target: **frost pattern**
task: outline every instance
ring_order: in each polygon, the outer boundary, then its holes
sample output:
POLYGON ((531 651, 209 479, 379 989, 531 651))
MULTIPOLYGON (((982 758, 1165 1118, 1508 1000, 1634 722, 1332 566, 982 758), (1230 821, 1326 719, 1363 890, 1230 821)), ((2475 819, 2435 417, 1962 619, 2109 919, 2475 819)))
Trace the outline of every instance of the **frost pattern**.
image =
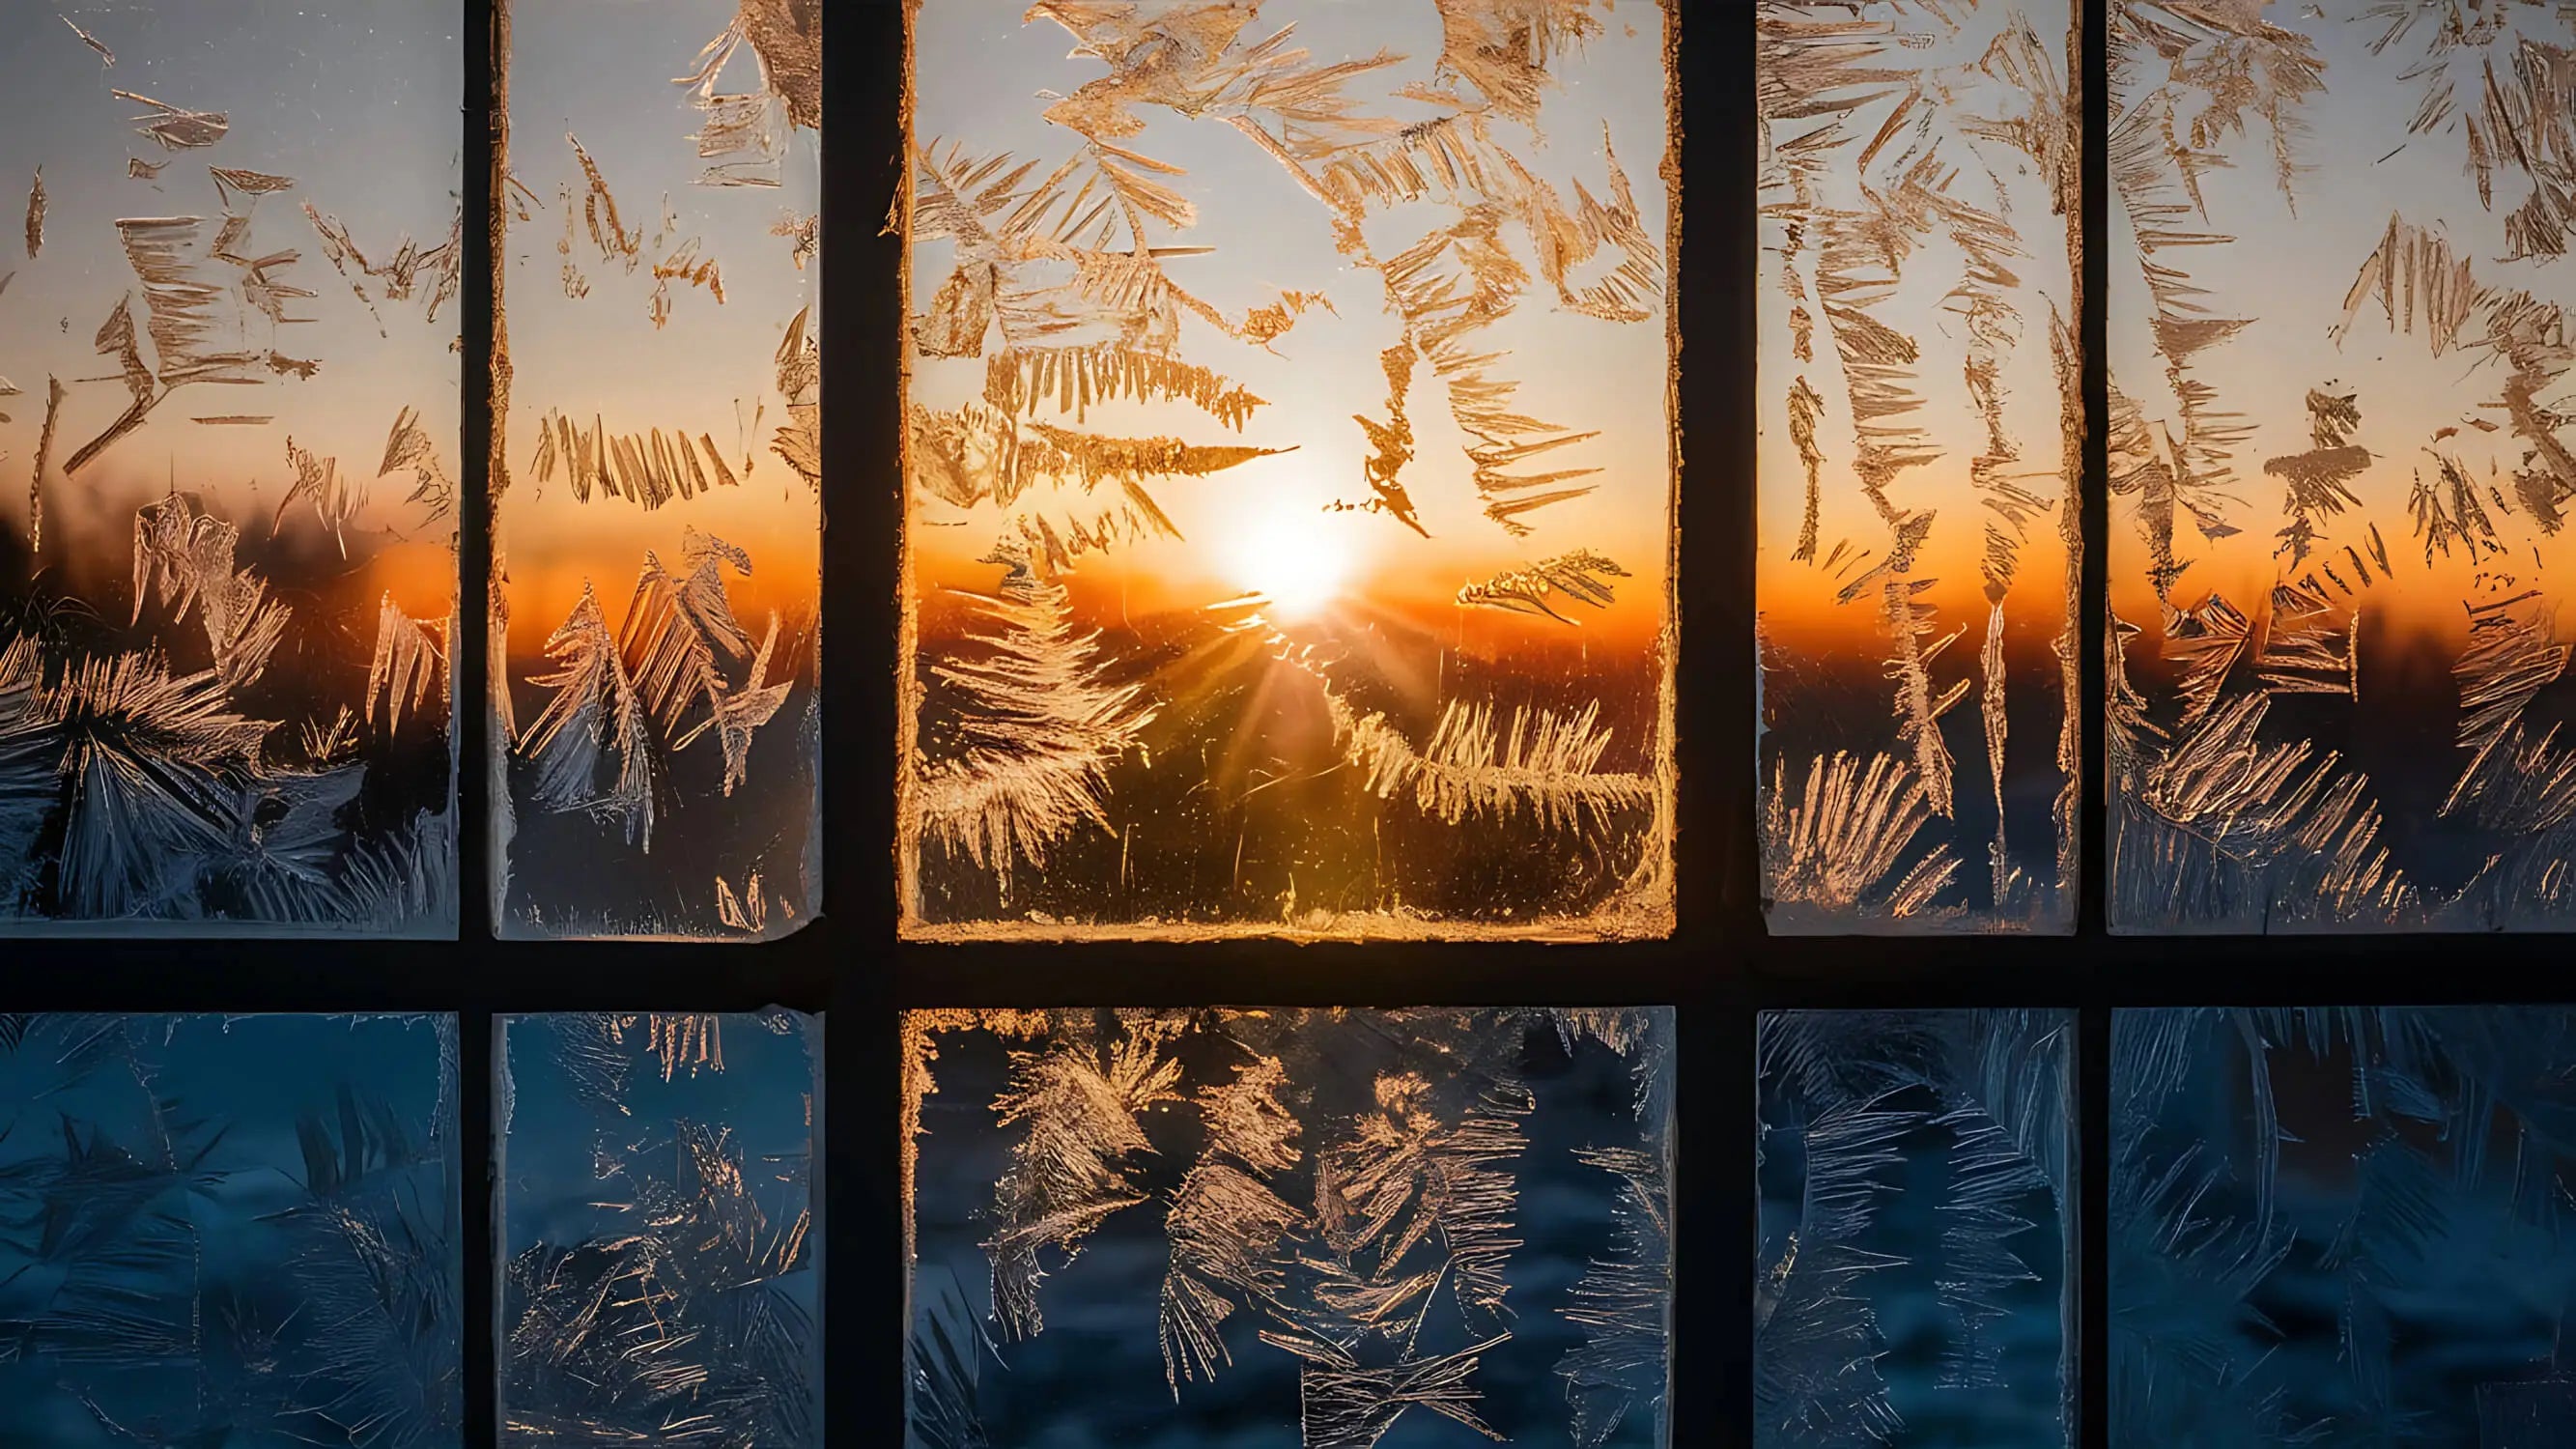
POLYGON ((496 918, 507 936, 745 940, 793 932, 819 907, 821 356, 815 329, 820 221, 779 205, 816 206, 821 134, 820 0, 675 0, 643 10, 611 0, 504 8, 491 203, 496 239, 494 506, 494 738, 496 918), (600 65, 607 33, 620 57, 665 55, 666 63, 600 65))
POLYGON ((1754 16, 1763 136, 1762 490, 1765 852, 1775 930, 2069 930, 2073 920, 2080 768, 2076 648, 2082 543, 2076 493, 2086 424, 2076 353, 2084 240, 2079 209, 2083 5, 2061 0, 1997 0, 1971 5, 1763 0, 1754 16), (1836 775, 1846 751, 1920 807, 1901 832, 1847 826, 1779 799, 1836 775), (1864 857, 1817 858, 1815 850, 1888 846, 1864 857))
MULTIPOLYGON (((0 370, 29 384, 0 380, 0 685, 0 931, 425 935, 453 931, 457 901, 449 657, 452 634, 454 361, 436 314, 388 320, 367 296, 326 295, 306 222, 339 197, 364 198, 356 222, 372 231, 454 217, 454 132, 369 101, 452 79, 461 63, 452 36, 369 30, 344 19, 267 13, 246 22, 248 44, 297 47, 333 70, 330 103, 283 130, 254 73, 172 82, 229 94, 147 96, 107 84, 120 46, 131 69, 168 74, 174 52, 203 49, 179 21, 155 33, 140 13, 89 7, 26 34, 9 62, 70 77, 66 92, 0 69, 1 165, 26 187, 21 265, 0 270, 0 370)), ((434 277, 440 262, 406 245, 404 267, 434 277)))
POLYGON ((1493 1439, 1572 1435, 1585 1448, 1663 1444, 1670 1298, 1670 1015, 1658 1008, 1594 1011, 921 1011, 906 1016, 907 1194, 914 1254, 907 1442, 919 1449, 1016 1441, 1049 1416, 1100 1411, 1201 1429, 1290 1427, 1310 1449, 1373 1445, 1407 1418, 1443 1419, 1493 1439), (1532 1289, 1524 1264, 1578 1241, 1596 1254, 1570 1288, 1532 1289), (1586 1106, 1605 1087, 1634 1111, 1586 1106), (1538 1318, 1563 1332, 1527 1334, 1538 1318))
POLYGON ((747 775, 752 736, 776 715, 789 686, 767 681, 779 631, 774 613, 758 648, 730 608, 724 576, 753 572, 748 553, 691 529, 683 537, 678 574, 649 550, 619 628, 613 633, 587 580, 577 607, 547 642, 557 669, 530 682, 550 693, 544 708, 513 747, 534 764, 539 806, 619 822, 631 840, 649 853, 657 803, 670 757, 713 734, 722 754, 722 793, 729 796, 747 775))
POLYGON ((819 1449, 821 1438, 821 1255, 814 1170, 821 1085, 821 1020, 775 1009, 744 1015, 558 1015, 504 1018, 497 1028, 506 1117, 498 1124, 504 1266, 501 1290, 501 1444, 703 1443, 717 1449, 819 1449))
POLYGON ((2541 927, 2566 915, 2567 808, 2552 567, 2564 566, 2563 511, 2576 486, 2567 430, 2566 253, 2576 24, 2562 7, 2530 5, 2205 6, 2130 0, 2111 8, 2111 177, 2126 248, 2113 263, 2110 447, 2118 688, 2112 731, 2112 924, 2128 931, 2541 927), (2328 228, 2358 204, 2367 228, 2328 228))
POLYGON ((1653 436, 1553 419, 1572 343, 1530 347, 1517 312, 1613 350, 1669 313, 1662 235, 1587 87, 1640 80, 1653 29, 1587 0, 1411 0, 1388 16, 1043 1, 1022 18, 1072 41, 1033 117, 961 114, 953 99, 996 84, 947 13, 917 10, 910 177, 896 208, 911 267, 906 467, 913 508, 912 672, 904 755, 908 928, 919 934, 1657 934, 1668 928, 1670 778, 1662 599, 1641 582, 1636 539, 1665 537, 1663 499, 1638 517, 1653 436), (1133 693, 1123 733, 1045 717, 1007 738, 991 727, 989 603, 997 595, 1057 602, 1103 697, 1133 693), (1324 477, 1281 514, 1282 551, 1325 550, 1342 537, 1405 563, 1344 582, 1330 609, 1310 621, 1250 616, 1279 586, 1220 556, 1279 481, 1324 477), (1567 635, 1461 649, 1415 618, 1407 576, 1450 577, 1463 556, 1471 582, 1435 586, 1456 607, 1565 627, 1567 635), (1272 402, 1273 361, 1329 366, 1346 356, 1387 385, 1362 411, 1272 402), (1491 852, 1569 849, 1576 837, 1596 861, 1574 880, 1512 882, 1508 902, 1459 888, 1491 852), (1298 232, 1299 276, 1253 281, 1236 257, 1246 226, 1298 232), (1594 643, 1571 632, 1606 616, 1637 637, 1594 643), (1312 839, 1319 818, 1357 823, 1358 838, 1312 839), (1236 808, 1266 786, 1332 782, 1236 808), (965 558, 948 558, 950 527, 975 541, 965 558))
POLYGON ((2576 1272, 2569 1246, 2566 1063, 2576 1023, 2566 1008, 2324 1008, 2127 1010, 2114 1014, 2109 1247, 2111 1444, 2204 1444, 2226 1448, 2380 1435, 2399 1425, 2409 1440, 2502 1446, 2561 1442, 2576 1424, 2576 1376, 2558 1344, 2576 1272))
POLYGON ((0 1144, 0 1329, 10 1344, 9 1392, 0 1398, 0 1440, 77 1449, 258 1440, 342 1449, 461 1449, 465 1436, 455 1020, 451 1017, 38 1015, 0 1018, 0 1110, 21 1127, 0 1144))
POLYGON ((1964 1443, 2061 1449, 2076 1443, 2074 1019, 2067 1011, 1765 1012, 1758 1023, 1757 1160, 1762 1216, 1755 1309, 1756 1446, 1964 1443))

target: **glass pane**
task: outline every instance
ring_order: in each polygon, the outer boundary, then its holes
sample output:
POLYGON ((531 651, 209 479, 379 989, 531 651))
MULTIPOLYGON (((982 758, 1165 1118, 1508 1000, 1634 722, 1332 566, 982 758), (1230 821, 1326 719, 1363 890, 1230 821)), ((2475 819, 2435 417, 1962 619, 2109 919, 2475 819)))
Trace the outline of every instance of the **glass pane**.
POLYGON ((2114 24, 2110 346, 2112 927, 2133 932, 2564 928, 2576 915, 2568 862, 2576 757, 2558 733, 2571 714, 2555 574, 2571 557, 2561 522, 2576 489, 2565 309, 2576 289, 2566 252, 2576 120, 2568 104, 2576 19, 2564 6, 2239 8, 2222 18, 2197 5, 2120 6, 2114 24))
POLYGON ((502 1449, 579 1444, 715 1443, 773 1449, 822 1449, 822 1201, 815 1165, 823 1127, 821 1018, 775 1008, 756 1014, 557 1014, 501 1017, 496 1024, 496 1207, 503 1246, 499 1397, 502 1449))
POLYGON ((1997 0, 1981 5, 1764 1, 1756 13, 1762 115, 1759 440, 1760 825, 1770 928, 1775 932, 2072 931, 2078 875, 2080 479, 2085 422, 2079 372, 2080 144, 2081 8, 2063 0, 1997 0))
POLYGON ((1670 1372, 1673 1019, 1669 1008, 1510 1010, 923 1011, 905 1016, 905 1161, 911 1332, 907 1360, 908 1445, 1199 1443, 1352 1446, 1497 1441, 1661 1449, 1670 1372))
POLYGON ((1761 1211, 1755 1317, 1757 1449, 1818 1444, 1977 1445, 1995 1449, 2070 1449, 2077 1441, 2075 1017, 2063 1009, 1763 1013, 1759 1022, 1756 1159, 1761 1211))
POLYGON ((912 9, 915 73, 908 221, 908 701, 902 729, 904 930, 915 937, 1658 936, 1672 925, 1672 477, 1667 219, 1673 203, 1664 15, 1496 0, 1388 7, 1303 0, 1264 8, 944 3, 912 9))
POLYGON ((2398 1429, 2409 1442, 2512 1446, 2576 1443, 2576 1386, 2558 1346, 2576 1294, 2576 1251, 2566 1205, 2576 1173, 2564 1130, 2576 1098, 2566 1067, 2576 1052, 2576 1011, 2552 1007, 2123 1010, 2114 1014, 2109 1283, 2112 1445, 2124 1449, 2176 1444, 2345 1443, 2398 1429))
POLYGON ((0 1022, 0 1174, 0 1315, 10 1346, 0 1365, 0 1443, 66 1449, 232 1445, 386 1445, 463 1449, 462 1213, 459 1189, 456 1020, 451 1016, 6 1015, 0 1022))
POLYGON ((0 180, 12 210, 0 255, 0 647, 0 933, 453 936, 458 908, 450 656, 456 600, 461 41, 454 12, 405 0, 355 0, 318 10, 286 0, 15 9, 0 57, 0 180))
POLYGON ((820 468, 819 277, 821 0, 556 0, 508 5, 510 28, 504 75, 511 133, 493 180, 508 262, 495 324, 496 404, 506 456, 494 459, 494 754, 495 924, 500 935, 746 939, 788 935, 818 906, 820 468))

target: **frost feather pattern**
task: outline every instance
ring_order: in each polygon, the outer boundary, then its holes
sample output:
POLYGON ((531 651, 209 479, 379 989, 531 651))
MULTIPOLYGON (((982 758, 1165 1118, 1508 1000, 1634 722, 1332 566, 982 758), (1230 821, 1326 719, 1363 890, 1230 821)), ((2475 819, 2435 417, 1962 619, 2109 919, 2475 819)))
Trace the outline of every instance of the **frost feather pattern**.
POLYGON ((0 1247, 0 1333, 10 1342, 10 1391, 0 1398, 0 1440, 76 1448, 261 1440, 338 1449, 462 1449, 466 1438, 461 1304, 464 1266, 454 1018, 422 1016, 176 1016, 39 1014, 9 1017, 0 1033, 0 1108, 22 1127, 0 1142, 0 1211, 11 1227, 0 1247))
POLYGON ((2567 425, 2567 158, 2576 152, 2576 15, 2546 5, 2204 5, 2128 0, 2110 7, 2112 205, 2134 247, 2114 255, 2110 309, 2113 668, 2109 900, 2113 929, 2140 932, 2538 929, 2568 913, 2563 706, 2550 686, 2565 665, 2553 616, 2576 472, 2567 425), (2448 759, 2422 741, 2452 739, 2448 759))
POLYGON ((2414 1441, 2504 1446, 2562 1443, 2576 1428, 2576 1374, 2557 1344, 2576 1280, 2568 1217, 2568 1054, 2576 1045, 2576 1011, 2547 1007, 2129 1009, 2114 1013, 2109 1221, 2110 1443, 2120 1449, 2179 1443, 2235 1449, 2380 1434, 2397 1425, 2414 1441))
POLYGON ((1755 1310, 1755 1445, 1768 1449, 1974 1442, 2003 1449, 2069 1449, 2076 1442, 2074 1017, 2066 1010, 1764 1012, 1757 1026, 1757 1171, 1761 1207, 1755 1310))
POLYGON ((2052 0, 1921 6, 1898 0, 1765 0, 1754 9, 1762 148, 1761 480, 1764 857, 1774 931, 2070 931, 2078 856, 2079 736, 2076 647, 2083 542, 2077 501, 2086 419, 2076 359, 2083 269, 2079 135, 2085 5, 2052 0), (1819 814, 1818 788, 1858 769, 1906 797, 1902 828, 1860 828, 1819 814), (1860 699, 1865 690, 1887 702, 1876 725, 1860 699))
POLYGON ((1573 1438, 1587 1449, 1662 1446, 1669 1361, 1671 1021, 1662 1008, 1593 1011, 942 1011, 906 1017, 906 1190, 913 1255, 907 1444, 922 1449, 1020 1442, 1069 1414, 1288 1437, 1310 1449, 1363 1449, 1413 1419, 1492 1438, 1573 1438))
POLYGON ((745 1014, 566 1014, 500 1018, 498 1032, 497 1211, 502 1239, 498 1400, 504 1449, 665 1441, 728 1449, 820 1449, 822 1443, 820 1186, 814 1171, 822 1117, 821 1020, 776 1008, 745 1014))

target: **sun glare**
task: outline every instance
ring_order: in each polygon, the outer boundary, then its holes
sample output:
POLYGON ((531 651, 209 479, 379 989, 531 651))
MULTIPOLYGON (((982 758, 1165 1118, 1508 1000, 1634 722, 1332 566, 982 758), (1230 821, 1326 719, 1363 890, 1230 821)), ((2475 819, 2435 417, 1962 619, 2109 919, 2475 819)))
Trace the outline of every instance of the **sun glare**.
POLYGON ((1354 562, 1352 541, 1332 527, 1332 518, 1318 509, 1275 504, 1247 516, 1231 547, 1231 581, 1268 598, 1273 617, 1284 619, 1308 617, 1322 610, 1338 596, 1354 562))

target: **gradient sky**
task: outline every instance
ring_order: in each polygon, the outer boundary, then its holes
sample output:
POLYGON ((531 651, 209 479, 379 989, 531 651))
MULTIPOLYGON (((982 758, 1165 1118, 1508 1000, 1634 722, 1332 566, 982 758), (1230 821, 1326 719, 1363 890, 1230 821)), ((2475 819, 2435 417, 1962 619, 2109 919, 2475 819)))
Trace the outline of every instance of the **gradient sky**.
MULTIPOLYGON (((507 307, 514 380, 507 431, 513 486, 500 512, 510 573, 513 652, 533 651, 568 612, 591 577, 613 622, 649 547, 674 566, 687 525, 750 549, 754 578, 730 581, 736 612, 758 632, 759 609, 809 606, 817 591, 821 509, 809 487, 768 445, 786 415, 773 358, 796 311, 819 300, 820 261, 794 268, 789 240, 769 233, 780 218, 819 210, 820 148, 812 131, 793 131, 780 188, 700 186, 696 134, 704 117, 673 77, 689 75, 703 46, 733 20, 734 0, 545 0, 513 6, 511 171, 544 208, 509 217, 507 307), (739 476, 747 443, 755 467, 741 487, 674 501, 650 513, 627 501, 578 503, 562 479, 540 485, 529 467, 549 408, 620 434, 677 430, 714 437, 739 476), (646 253, 632 275, 601 259, 578 215, 588 185, 566 135, 577 136, 601 169, 627 232, 643 230, 646 253), (649 316, 650 265, 691 235, 721 267, 726 301, 674 281, 668 324, 657 330, 649 316), (567 185, 577 217, 573 256, 591 285, 587 297, 568 300, 560 283, 567 185), (666 197, 680 225, 659 253, 652 250, 666 197)), ((719 92, 749 92, 759 84, 755 57, 745 44, 720 78, 719 92)))
MULTIPOLYGON (((1268 399, 1239 435, 1186 403, 1094 405, 1086 427, 1105 434, 1174 434, 1189 442, 1299 448, 1208 477, 1148 483, 1187 541, 1157 540, 1079 563, 1081 573, 1151 579, 1176 603, 1207 603, 1244 590, 1242 561, 1286 530, 1311 530, 1378 594, 1446 598, 1461 582, 1585 546, 1629 568, 1616 615, 1649 631, 1660 622, 1671 474, 1665 404, 1668 356, 1663 317, 1622 325, 1563 311, 1536 270, 1513 315, 1476 336, 1477 351, 1511 351, 1492 373, 1521 381, 1521 412, 1603 436, 1545 456, 1544 467, 1601 466, 1595 494, 1521 515, 1534 532, 1516 541, 1483 516, 1442 385, 1426 363, 1417 365, 1408 404, 1417 450, 1402 479, 1433 538, 1427 542, 1387 515, 1320 512, 1326 501, 1370 498, 1361 467, 1371 448, 1351 415, 1387 416, 1380 353, 1400 337, 1379 281, 1334 251, 1326 210, 1232 128, 1140 105, 1145 131, 1121 144, 1188 170, 1165 180, 1197 204, 1199 225, 1165 242, 1214 246, 1213 254, 1170 261, 1172 279, 1230 316, 1277 300, 1281 289, 1324 290, 1339 316, 1311 309, 1267 353, 1187 317, 1180 353, 1268 399)), ((1106 73, 1054 22, 1021 23, 1023 0, 938 0, 921 8, 917 29, 917 139, 1042 162, 1032 181, 1078 150, 1080 137, 1041 118, 1050 100, 1106 73)), ((1649 0, 1596 7, 1605 32, 1582 51, 1551 61, 1559 82, 1542 99, 1543 146, 1508 121, 1495 134, 1573 205, 1572 179, 1607 200, 1602 123, 1630 180, 1646 233, 1662 248, 1666 229, 1663 16, 1649 0)), ((1432 108, 1387 97, 1396 85, 1429 79, 1440 47, 1440 19, 1430 0, 1306 0, 1269 4, 1245 34, 1255 40, 1293 21, 1297 44, 1325 63, 1391 50, 1406 61, 1350 84, 1365 113, 1427 120, 1432 108)), ((914 541, 930 579, 986 588, 998 572, 971 562, 992 544, 991 512, 979 511, 961 528, 921 526, 962 518, 952 506, 916 499, 914 541)), ((981 394, 985 361, 916 359, 914 400, 950 408, 981 394)), ((1456 214, 1427 202, 1372 216, 1368 234, 1378 255, 1390 255, 1456 214)), ((950 268, 951 245, 925 242, 915 262, 912 309, 924 311, 950 268)), ((1526 232, 1506 227, 1506 243, 1528 264, 1526 232)))
MULTIPOLYGON (((405 234, 429 248, 444 241, 455 216, 461 152, 462 45, 456 6, 423 0, 192 0, 185 4, 71 0, 58 9, 117 53, 108 69, 46 5, 18 7, 0 62, 0 275, 17 274, 0 298, 0 372, 23 391, 0 402, 0 522, 22 531, 49 374, 69 385, 46 485, 48 556, 59 542, 115 551, 110 574, 123 570, 133 507, 176 483, 244 522, 265 520, 291 479, 285 440, 339 460, 343 474, 369 474, 402 407, 417 407, 449 478, 456 479, 458 305, 426 321, 426 284, 410 303, 381 304, 384 333, 325 258, 303 202, 341 219, 373 261, 390 257, 405 234), (94 353, 92 337, 120 298, 132 293, 138 329, 146 322, 140 287, 117 242, 118 217, 204 216, 210 239, 223 213, 209 165, 294 176, 297 188, 256 201, 249 254, 296 250, 302 257, 272 275, 318 294, 289 308, 312 323, 278 328, 253 312, 247 334, 219 334, 213 345, 270 346, 323 364, 314 380, 183 387, 71 483, 60 463, 125 409, 129 396, 112 378, 117 363, 94 353), (167 152, 134 127, 148 108, 111 96, 112 87, 230 116, 230 132, 213 147, 167 152), (49 201, 43 252, 29 262, 21 236, 29 185, 40 164, 49 201), (193 416, 272 414, 266 427, 202 426, 193 416), (155 183, 127 177, 128 157, 169 163, 155 183)), ((423 532, 408 473, 381 481, 353 533, 399 529, 422 538, 399 570, 401 602, 415 614, 443 615, 455 584, 447 523, 423 532)))
MULTIPOLYGON (((1839 356, 1815 291, 1819 240, 1811 231, 1796 261, 1815 325, 1812 363, 1799 364, 1792 353, 1791 298, 1780 285, 1787 223, 1765 217, 1758 279, 1759 603, 1770 633, 1879 631, 1880 591, 1837 605, 1835 592, 1886 557, 1890 533, 1853 479, 1854 423, 1839 356), (1806 473, 1788 430, 1787 393, 1801 374, 1824 402, 1815 438, 1821 453, 1818 549, 1813 562, 1792 561, 1805 509, 1806 473), (1828 571, 1822 565, 1844 539, 1867 560, 1828 571)), ((1923 405, 1908 419, 1926 432, 1942 457, 1901 473, 1887 493, 1896 507, 1937 515, 1910 577, 1939 582, 1918 598, 1940 609, 1948 627, 1985 617, 1980 560, 1991 512, 1969 480, 1970 464, 1986 448, 1986 430, 1963 381, 1970 334, 1951 295, 1966 267, 1961 250, 1937 233, 1901 259, 1902 284, 1867 314, 1912 338, 1920 350, 1913 386, 1923 405)), ((2052 214, 2049 188, 2026 155, 1997 140, 1969 147, 1954 135, 1936 153, 1957 171, 1950 189, 1961 201, 2004 213, 2020 237, 2017 341, 2001 371, 2007 433, 2019 446, 2018 481, 2044 500, 2063 495, 2060 403, 2049 339, 2051 316, 2074 318, 2064 220, 2052 214)), ((2015 15, 2027 19, 2063 72, 2068 0, 2021 0, 1957 13, 1947 25, 1925 7, 1870 7, 1898 39, 1879 64, 1948 78, 1961 117, 2008 119, 2028 112, 2025 93, 1972 70, 2015 15)), ((2052 634, 2063 616, 2063 552, 2050 514, 2033 520, 2020 547, 2018 577, 2007 607, 2014 620, 2038 619, 2052 634)), ((1826 176, 1819 204, 1832 209, 1861 210, 1859 157, 1904 93, 1891 85, 1884 96, 1841 119, 1847 139, 1826 176)), ((1771 143, 1782 146, 1834 121, 1823 117, 1779 122, 1771 143)), ((1842 7, 1818 5, 1815 19, 1840 19, 1842 7)), ((1877 163, 1887 168, 1902 141, 1877 163)))
MULTIPOLYGON (((2175 596, 2186 605, 2217 588, 2250 614, 2271 582, 2284 487, 2261 472, 2262 461, 2312 447, 2306 391, 2333 383, 2358 393, 2362 422, 2356 441, 2377 455, 2369 472, 2349 484, 2363 505, 2319 526, 2333 543, 2361 542, 2376 522, 2397 573, 2365 593, 2367 604, 2412 629, 2465 638, 2464 598, 2476 571, 2455 548, 2451 562, 2428 569, 2406 507, 2416 471, 2435 467, 2424 447, 2447 425, 2462 430, 2442 443, 2480 483, 2509 483, 2525 447, 2508 430, 2485 434, 2465 425, 2473 415, 2504 422, 2502 411, 2481 406, 2500 395, 2506 371, 2486 353, 2463 346, 2435 359, 2422 334, 2394 333, 2373 300, 2339 349, 2329 333, 2344 319, 2344 297, 2397 211, 2412 223, 2442 230, 2482 284, 2525 288, 2540 298, 2576 302, 2576 263, 2505 262, 2504 217, 2530 193, 2524 176, 2498 165, 2492 211, 2480 205, 2457 120, 2425 135, 2408 134, 2422 88, 2402 75, 2419 62, 2434 29, 2429 17, 2381 56, 2368 51, 2388 23, 2348 0, 2320 7, 2273 3, 2264 18, 2310 37, 2324 63, 2325 92, 2305 102, 2291 198, 2277 189, 2268 133, 2230 139, 2219 148, 2231 164, 2204 177, 2208 230, 2236 236, 2235 244, 2168 253, 2205 290, 2210 314, 2254 319, 2230 341, 2197 354, 2193 371, 2256 426, 2253 442, 2237 451, 2238 505, 2226 513, 2244 532, 2214 546, 2178 519, 2177 553, 2197 559, 2175 596)), ((2132 233, 2118 207, 2113 207, 2107 328, 2112 378, 2160 419, 2175 416, 2148 333, 2149 304, 2132 233)), ((2145 578, 2149 557, 2126 504, 2115 502, 2110 542, 2113 603, 2126 618, 2153 628, 2156 608, 2145 578)), ((2534 582, 2529 521, 2495 516, 2526 589, 2534 582)), ((2503 8, 2525 33, 2566 43, 2565 29, 2547 9, 2503 8)), ((2566 561, 2566 534, 2538 545, 2552 565, 2566 561)), ((2357 585, 2337 546, 2338 572, 2357 585)))

